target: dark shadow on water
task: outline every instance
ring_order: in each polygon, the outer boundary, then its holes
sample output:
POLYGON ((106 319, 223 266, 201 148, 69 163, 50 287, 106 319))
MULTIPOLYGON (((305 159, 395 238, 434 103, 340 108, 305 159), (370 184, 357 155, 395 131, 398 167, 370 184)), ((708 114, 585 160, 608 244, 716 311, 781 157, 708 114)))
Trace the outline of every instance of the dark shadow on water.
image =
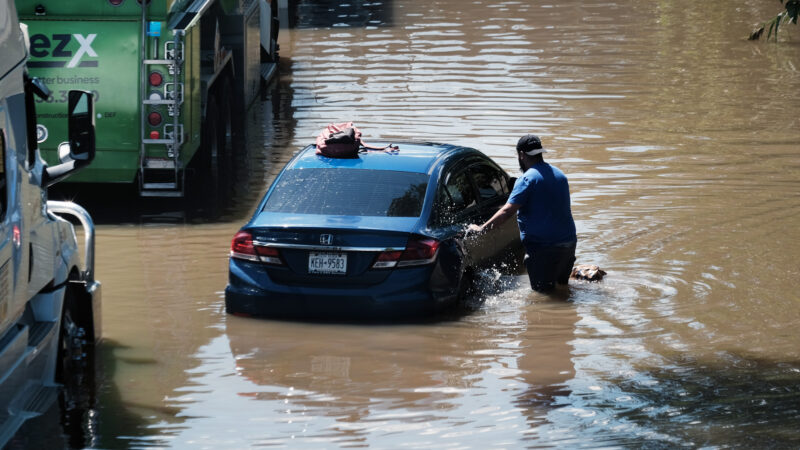
POLYGON ((387 0, 383 2, 373 2, 362 0, 344 2, 329 0, 301 0, 290 2, 288 13, 288 27, 301 29, 314 28, 346 28, 374 26, 393 26, 392 2, 387 0))
POLYGON ((326 314, 315 312, 308 312, 307 314, 248 316, 233 314, 238 317, 257 321, 261 320, 265 322, 272 321, 285 323, 341 325, 371 327, 390 326, 425 325, 432 325, 450 322, 457 322, 474 310, 462 305, 454 305, 439 311, 408 313, 399 309, 394 312, 371 313, 367 312, 357 313, 332 313, 326 314))
MULTIPOLYGON (((677 364, 670 367, 659 367, 646 369, 633 379, 622 379, 615 382, 635 400, 628 403, 636 406, 618 412, 620 417, 669 436, 681 437, 684 443, 695 447, 796 448, 800 445, 800 361, 778 362, 729 354, 717 360, 707 361, 676 355, 677 364)), ((605 408, 620 409, 619 405, 610 401, 605 405, 596 405, 605 408)))

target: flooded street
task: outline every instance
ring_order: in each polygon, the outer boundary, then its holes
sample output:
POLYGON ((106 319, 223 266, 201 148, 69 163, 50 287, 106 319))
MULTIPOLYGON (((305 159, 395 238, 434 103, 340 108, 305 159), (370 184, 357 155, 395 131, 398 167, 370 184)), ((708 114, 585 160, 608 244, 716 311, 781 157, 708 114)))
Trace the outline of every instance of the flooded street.
POLYGON ((281 30, 281 72, 265 100, 248 111, 246 163, 237 170, 229 198, 219 207, 201 199, 183 205, 94 192, 75 194, 97 221, 97 277, 103 284, 103 344, 98 348, 96 390, 76 417, 62 418, 58 410, 26 425, 9 447, 190 448, 303 447, 452 448, 595 447, 797 447, 800 443, 800 242, 794 234, 800 222, 800 27, 789 25, 779 44, 746 41, 753 25, 778 13, 778 2, 614 1, 426 1, 340 2, 300 0, 287 12, 290 28, 281 30), (525 278, 483 273, 472 313, 431 323, 373 324, 312 323, 243 318, 224 314, 229 244, 278 170, 328 123, 351 120, 364 132, 364 140, 411 140, 445 142, 480 148, 514 176, 519 172, 514 147, 520 135, 536 132, 551 151, 545 158, 568 175, 578 236, 577 263, 598 264, 609 273, 601 284, 575 282, 556 299, 531 292, 525 278))

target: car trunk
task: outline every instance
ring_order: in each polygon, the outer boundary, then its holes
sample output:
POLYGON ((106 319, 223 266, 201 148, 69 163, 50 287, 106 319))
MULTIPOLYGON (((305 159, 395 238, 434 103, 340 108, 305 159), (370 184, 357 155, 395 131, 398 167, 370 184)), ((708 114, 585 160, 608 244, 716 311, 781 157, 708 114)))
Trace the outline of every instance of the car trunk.
MULTIPOLYGON (((256 222, 256 227, 249 229, 253 236, 254 246, 278 249, 282 264, 265 264, 264 268, 272 280, 280 284, 322 287, 353 287, 374 285, 383 282, 395 268, 372 268, 381 251, 403 251, 409 239, 412 220, 405 218, 380 218, 379 222, 386 222, 378 230, 361 223, 355 227, 349 223, 347 228, 330 226, 336 218, 317 216, 307 216, 304 224, 294 223, 290 227, 261 226, 256 222)), ((364 222, 363 218, 347 218, 364 222)), ((298 215, 291 219, 297 221, 298 215)))

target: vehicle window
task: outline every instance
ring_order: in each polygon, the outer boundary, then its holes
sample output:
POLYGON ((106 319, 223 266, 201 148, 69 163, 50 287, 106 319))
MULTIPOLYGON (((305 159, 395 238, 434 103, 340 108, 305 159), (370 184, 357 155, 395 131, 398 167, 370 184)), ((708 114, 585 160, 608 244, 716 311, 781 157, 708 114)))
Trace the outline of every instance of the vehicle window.
POLYGON ((468 177, 466 172, 463 172, 454 176, 450 177, 445 186, 446 190, 453 202, 454 206, 457 210, 462 210, 474 206, 477 202, 474 191, 468 177))
POLYGON ((3 129, 0 129, 0 220, 5 218, 7 207, 7 184, 6 161, 6 150, 5 133, 3 129))
POLYGON ((363 216, 405 217, 420 217, 429 176, 421 173, 376 170, 324 168, 322 169, 294 169, 284 172, 265 204, 264 211, 285 213, 363 216))
POLYGON ((488 165, 481 165, 471 168, 471 174, 478 190, 481 200, 488 200, 503 195, 507 193, 505 187, 506 186, 505 179, 500 171, 488 165))
POLYGON ((440 187, 437 193, 434 209, 434 213, 433 218, 435 223, 446 224, 455 222, 457 212, 458 212, 452 200, 445 187, 440 187))

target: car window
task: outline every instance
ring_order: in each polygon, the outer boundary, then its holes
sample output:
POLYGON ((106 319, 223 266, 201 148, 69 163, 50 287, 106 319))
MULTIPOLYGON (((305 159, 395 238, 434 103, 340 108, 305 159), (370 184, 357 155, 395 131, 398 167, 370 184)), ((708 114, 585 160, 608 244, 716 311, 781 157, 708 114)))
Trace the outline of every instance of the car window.
POLYGON ((478 190, 481 201, 492 199, 503 195, 507 193, 505 179, 500 171, 495 168, 488 165, 481 164, 473 167, 470 171, 473 179, 478 190))
POLYGON ((458 211, 445 186, 442 186, 438 189, 432 217, 435 223, 442 224, 446 224, 455 223, 458 211))
POLYGON ((269 196, 264 207, 263 211, 300 214, 400 217, 420 217, 429 178, 427 174, 410 172, 375 170, 330 168, 318 169, 293 169, 285 171, 269 196))
POLYGON ((456 210, 464 210, 477 204, 476 196, 473 189, 466 172, 462 172, 451 177, 446 183, 445 188, 451 199, 456 210))

